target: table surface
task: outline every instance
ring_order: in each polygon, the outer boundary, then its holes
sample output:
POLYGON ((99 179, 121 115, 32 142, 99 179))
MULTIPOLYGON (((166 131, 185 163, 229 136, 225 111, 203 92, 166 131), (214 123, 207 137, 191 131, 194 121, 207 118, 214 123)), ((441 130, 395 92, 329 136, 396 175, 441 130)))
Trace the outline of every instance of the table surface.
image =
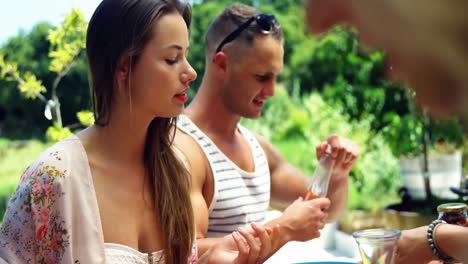
POLYGON ((350 263, 357 263, 358 259, 356 258, 351 258, 343 256, 339 252, 332 250, 327 250, 323 248, 321 243, 318 239, 305 242, 300 242, 294 241, 290 242, 285 245, 269 259, 264 264, 279 264, 307 262, 329 262, 338 261, 350 263))

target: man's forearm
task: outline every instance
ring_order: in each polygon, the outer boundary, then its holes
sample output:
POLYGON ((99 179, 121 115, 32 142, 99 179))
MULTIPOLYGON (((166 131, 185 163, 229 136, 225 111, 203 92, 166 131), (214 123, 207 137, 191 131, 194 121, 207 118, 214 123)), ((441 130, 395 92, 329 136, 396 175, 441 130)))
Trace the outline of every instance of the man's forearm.
POLYGON ((279 233, 280 238, 280 242, 278 244, 277 248, 276 248, 272 251, 275 252, 278 250, 288 242, 292 240, 292 237, 288 229, 287 225, 282 217, 278 217, 264 224, 265 227, 268 227, 273 229, 276 225, 279 225, 280 229, 279 228, 280 234, 279 233))
POLYGON ((331 179, 328 191, 328 197, 331 201, 331 206, 330 210, 328 214, 327 222, 331 222, 335 221, 339 219, 346 208, 347 204, 348 192, 348 175, 334 175, 331 179))

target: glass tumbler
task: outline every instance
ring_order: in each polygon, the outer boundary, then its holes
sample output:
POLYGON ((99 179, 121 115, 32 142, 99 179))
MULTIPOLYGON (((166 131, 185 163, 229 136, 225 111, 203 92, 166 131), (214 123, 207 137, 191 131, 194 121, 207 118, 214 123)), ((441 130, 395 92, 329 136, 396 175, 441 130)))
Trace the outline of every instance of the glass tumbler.
POLYGON ((358 247, 362 260, 362 264, 393 264, 397 248, 397 243, 399 238, 401 234, 400 230, 383 228, 376 229, 370 229, 360 230, 353 233, 353 236, 357 243, 358 247))

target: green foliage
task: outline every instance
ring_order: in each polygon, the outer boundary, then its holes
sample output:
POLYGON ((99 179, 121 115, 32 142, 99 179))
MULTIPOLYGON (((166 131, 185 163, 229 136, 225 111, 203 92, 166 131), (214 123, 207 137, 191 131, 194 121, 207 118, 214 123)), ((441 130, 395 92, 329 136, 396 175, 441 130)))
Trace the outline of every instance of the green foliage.
POLYGON ((48 141, 55 142, 59 141, 68 137, 72 134, 71 130, 67 127, 62 127, 58 125, 59 124, 55 122, 54 125, 49 127, 46 132, 46 138, 48 141))
MULTIPOLYGON (((24 138, 37 137, 37 135, 44 135, 45 128, 49 125, 47 120, 43 118, 44 102, 39 100, 32 100, 25 98, 24 94, 18 89, 17 82, 7 81, 0 79, 0 112, 5 113, 0 115, 0 127, 2 124, 2 135, 6 135, 17 138, 24 138)), ((23 32, 16 36, 9 39, 0 49, 0 53, 4 55, 5 60, 17 62, 18 71, 23 72, 34 72, 38 80, 42 80, 44 87, 49 87, 53 79, 54 74, 48 71, 49 59, 47 55, 49 48, 49 44, 46 39, 50 25, 46 23, 40 23, 33 27, 31 31, 27 35, 23 32)))
POLYGON ((398 200, 397 190, 401 186, 398 171, 398 162, 382 134, 374 133, 370 128, 370 120, 350 120, 349 116, 343 114, 339 106, 331 106, 317 93, 295 98, 288 95, 285 88, 278 86, 276 95, 267 101, 266 109, 260 120, 242 120, 242 124, 263 136, 273 141, 293 164, 310 175, 317 164, 315 153, 315 146, 325 140, 333 133, 351 139, 359 146, 361 155, 350 175, 350 187, 351 195, 349 201, 349 208, 369 210, 381 209, 385 204, 398 200), (297 142, 301 142, 303 146, 298 146, 297 142), (288 148, 289 141, 292 145, 288 148))
POLYGON ((77 117, 81 125, 82 125, 86 127, 91 126, 94 122, 94 115, 92 112, 88 111, 81 111, 77 113, 77 117))
MULTIPOLYGON (((48 131, 49 138, 58 138, 56 128, 63 128, 63 121, 69 123, 72 118, 76 120, 76 116, 69 117, 71 113, 77 109, 87 108, 89 105, 89 100, 87 94, 88 89, 85 89, 86 99, 87 103, 83 103, 83 97, 79 95, 83 93, 82 88, 87 86, 86 67, 83 67, 84 61, 85 35, 88 23, 81 11, 75 9, 67 16, 62 24, 56 28, 41 36, 49 40, 49 53, 50 61, 47 57, 47 63, 40 63, 48 65, 50 72, 46 73, 45 85, 42 84, 41 78, 26 69, 31 59, 24 61, 18 61, 18 63, 7 62, 2 54, 11 49, 10 45, 16 45, 16 39, 14 39, 5 46, 0 52, 0 78, 9 81, 15 81, 18 85, 18 91, 27 98, 32 99, 40 98, 42 104, 33 104, 37 107, 33 112, 37 114, 43 112, 41 108, 46 109, 44 113, 47 119, 52 119, 55 124, 48 131), (66 82, 67 86, 63 87, 59 90, 59 84, 66 75, 70 75, 69 79, 76 79, 72 82, 66 82), (62 118, 61 106, 65 109, 64 121, 62 118), (73 91, 74 96, 62 96, 70 93, 70 87, 73 91), (81 85, 80 89, 72 89, 77 85, 81 85), (56 72, 55 76, 48 74, 56 72), (71 70, 76 66, 76 71, 71 70), (63 103, 58 99, 63 98, 63 103), (19 65, 20 66, 25 69, 19 69, 19 65), (79 76, 77 82, 77 72, 79 76)), ((8 118, 11 113, 18 113, 16 109, 7 105, 6 109, 0 109, 0 111, 5 111, 8 118)), ((6 120, 7 125, 6 129, 7 133, 12 129, 13 125, 9 126, 10 121, 6 120)), ((34 68, 38 74, 43 74, 42 70, 34 68)), ((29 35, 34 36, 38 34, 33 30, 29 35)), ((31 42, 27 37, 25 43, 31 42)), ((14 61, 12 56, 8 61, 14 61)), ((26 56, 20 56, 17 58, 21 59, 26 56)), ((33 41, 38 41, 35 37, 33 41)))
POLYGON ((11 184, 9 185, 1 185, 0 188, 0 225, 1 225, 4 213, 5 213, 10 197, 10 196, 13 192, 15 187, 15 185, 11 184))
MULTIPOLYGON (((384 70, 385 58, 384 53, 377 51, 370 51, 358 44, 354 30, 338 26, 319 38, 311 37, 297 46, 293 56, 292 63, 301 82, 301 92, 305 94, 315 91, 321 92, 325 101, 332 105, 338 105, 351 120, 366 120, 370 122, 370 129, 376 133, 382 133, 396 156, 413 155, 421 151, 423 118, 415 109, 411 109, 414 98, 407 99, 412 93, 407 93, 403 86, 387 81, 384 70)), ((442 141, 459 149, 462 143, 463 135, 463 129, 457 120, 446 122, 431 120, 427 125, 429 132, 429 148, 433 148, 434 143, 442 141)))
POLYGON ((386 205, 399 202, 400 198, 398 194, 398 190, 401 186, 401 180, 399 174, 399 164, 398 160, 393 154, 385 139, 380 135, 374 135, 364 147, 361 147, 361 155, 353 170, 357 171, 356 172, 349 184, 348 208, 356 209, 360 209, 368 211, 374 211, 379 209, 383 209, 386 205))
MULTIPOLYGON (((399 115, 393 112, 389 112, 384 118, 388 125, 382 129, 382 133, 391 147, 394 154, 398 157, 404 156, 409 157, 418 155, 422 153, 423 124, 421 114, 410 115, 412 114, 399 115)), ((456 119, 449 119, 445 120, 429 120, 428 128, 429 140, 429 144, 428 148, 431 153, 440 154, 451 154, 457 151, 463 150, 465 135, 461 123, 456 119)))
POLYGON ((46 92, 46 88, 43 86, 41 81, 37 80, 36 76, 29 72, 25 72, 23 77, 22 80, 18 80, 19 84, 18 87, 21 92, 28 98, 32 99, 36 99, 39 94, 46 92))
POLYGON ((369 51, 359 45, 353 30, 339 26, 320 37, 311 37, 296 46, 292 60, 293 67, 297 78, 300 79, 301 93, 307 93, 314 91, 320 91, 327 102, 334 105, 338 104, 342 109, 352 120, 371 119, 371 129, 378 131, 387 124, 383 120, 385 113, 392 112, 403 114, 408 113, 404 92, 399 86, 385 80, 384 65, 385 59, 383 53, 378 51, 369 51))
POLYGON ((35 75, 30 72, 26 72, 22 75, 18 70, 18 65, 15 63, 9 63, 5 61, 4 56, 0 53, 0 77, 8 81, 14 81, 18 82, 18 88, 20 92, 24 94, 26 98, 32 99, 36 99, 38 97, 44 100, 41 94, 46 92, 46 88, 43 86, 41 81, 37 79, 35 75))
POLYGON ((415 117, 409 114, 401 115, 393 113, 387 113, 385 119, 389 124, 385 127, 384 127, 382 131, 383 135, 387 138, 387 141, 394 153, 397 157, 402 156, 411 156, 416 155, 420 149, 421 138, 422 132, 422 123, 417 121, 415 123, 415 117))
POLYGON ((49 53, 49 56, 52 60, 50 64, 49 69, 53 72, 59 73, 64 71, 74 63, 76 58, 85 47, 86 41, 86 32, 88 23, 82 12, 78 9, 73 9, 69 15, 67 16, 62 24, 49 32, 48 39, 51 45, 51 49, 49 53))
MULTIPOLYGON (((204 72, 205 62, 205 32, 213 19, 223 10, 227 3, 223 4, 222 2, 216 1, 203 1, 203 4, 199 3, 193 4, 192 19, 192 23, 190 31, 190 44, 191 42, 190 52, 188 58, 192 66, 198 74, 198 78, 190 85, 197 90, 201 82, 202 76, 204 72)), ((193 94, 189 97, 193 99, 193 94)))

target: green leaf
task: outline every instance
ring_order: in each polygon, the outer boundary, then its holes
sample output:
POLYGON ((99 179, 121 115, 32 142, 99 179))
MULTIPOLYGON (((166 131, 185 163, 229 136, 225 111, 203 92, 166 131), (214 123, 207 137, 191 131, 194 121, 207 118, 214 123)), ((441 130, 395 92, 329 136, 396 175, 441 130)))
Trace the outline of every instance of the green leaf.
POLYGON ((46 136, 47 140, 54 142, 56 142, 66 138, 73 134, 72 133, 69 128, 65 127, 60 127, 57 122, 54 122, 53 126, 51 126, 47 129, 46 136))
POLYGON ((77 113, 77 117, 80 123, 85 126, 87 127, 92 125, 93 123, 94 125, 94 114, 90 111, 85 110, 77 113))
POLYGON ((41 81, 37 79, 35 75, 29 72, 26 72, 23 77, 24 81, 25 82, 20 82, 18 87, 21 92, 28 98, 32 99, 36 99, 37 95, 46 92, 46 88, 43 86, 41 81))
POLYGON ((73 9, 71 13, 67 16, 62 24, 53 30, 49 31, 48 39, 51 44, 51 49, 48 56, 53 59, 52 60, 49 66, 50 70, 58 73, 64 71, 73 64, 74 60, 85 47, 86 41, 86 31, 88 23, 82 12, 78 9, 73 9))

